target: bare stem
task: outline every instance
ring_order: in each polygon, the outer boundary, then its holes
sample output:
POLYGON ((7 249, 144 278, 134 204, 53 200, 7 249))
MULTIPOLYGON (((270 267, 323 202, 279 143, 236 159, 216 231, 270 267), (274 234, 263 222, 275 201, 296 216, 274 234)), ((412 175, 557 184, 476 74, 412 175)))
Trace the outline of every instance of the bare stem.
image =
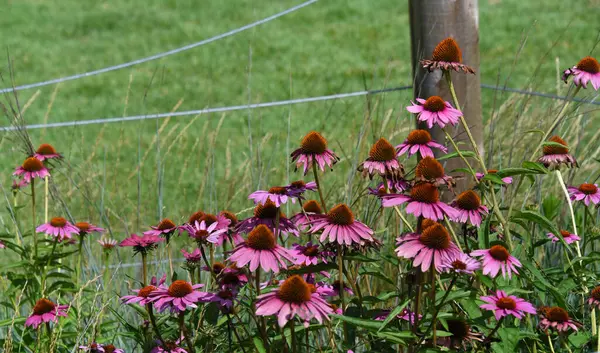
POLYGON ((179 325, 180 331, 183 336, 185 340, 190 353, 195 353, 195 350, 191 340, 187 329, 185 325, 184 320, 185 311, 182 311, 179 315, 179 325))
POLYGON ((143 286, 146 286, 147 284, 147 255, 145 251, 143 251, 141 252, 142 258, 142 282, 143 286))
POLYGON ((36 228, 36 222, 35 201, 35 180, 33 177, 31 180, 31 187, 32 209, 32 226, 34 246, 34 257, 37 258, 38 254, 38 242, 36 228))
POLYGON ((327 206, 326 206, 322 191, 321 185, 318 176, 317 167, 316 163, 313 162, 312 167, 315 181, 321 202, 322 205, 325 212, 326 214, 328 211, 327 206))

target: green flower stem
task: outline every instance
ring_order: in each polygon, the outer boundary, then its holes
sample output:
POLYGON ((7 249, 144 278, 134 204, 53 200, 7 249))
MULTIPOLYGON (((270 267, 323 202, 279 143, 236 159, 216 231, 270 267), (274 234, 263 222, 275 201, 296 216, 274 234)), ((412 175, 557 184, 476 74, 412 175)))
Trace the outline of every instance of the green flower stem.
POLYGON ((328 211, 327 206, 326 206, 324 197, 323 196, 321 185, 318 176, 317 165, 314 161, 312 165, 312 166, 315 182, 317 186, 318 193, 321 201, 322 206, 326 214, 328 211))
POLYGON ((32 209, 32 227, 34 247, 34 258, 38 259, 37 258, 38 254, 38 242, 36 228, 36 222, 35 201, 35 180, 33 177, 31 180, 31 187, 32 209))
POLYGON ((498 320, 497 324, 494 328, 488 335, 486 339, 488 341, 490 341, 494 334, 497 332, 501 325, 505 317, 503 317, 498 320))
MULTIPOLYGON (((422 341, 421 339, 420 345, 425 342, 427 336, 428 336, 429 332, 435 329, 435 325, 437 317, 441 308, 445 305, 445 301, 449 295, 453 287, 456 282, 457 276, 458 275, 454 274, 448 287, 443 297, 441 298, 440 303, 436 308, 434 304, 434 308, 435 310, 432 317, 431 325, 430 323, 430 325, 423 336, 422 341)), ((434 285, 433 282, 432 285, 434 285)))
POLYGON ((184 338, 189 351, 189 353, 195 353, 195 350, 191 340, 189 336, 189 333, 186 326, 185 327, 184 319, 185 311, 182 311, 179 315, 179 325, 181 336, 182 334, 184 338))
MULTIPOLYGON (((447 229, 448 229, 452 236, 456 244, 461 251, 461 252, 463 251, 459 240, 450 222, 447 217, 444 218, 446 225, 447 229)), ((466 247, 466 244, 465 245, 466 247)))
POLYGON ((297 353, 297 343, 295 331, 295 320, 293 316, 289 322, 289 326, 291 338, 292 353, 297 353))
POLYGON ((442 128, 442 130, 445 134, 447 138, 448 139, 459 156, 463 161, 469 170, 477 184, 478 182, 476 175, 476 172, 475 172, 466 158, 462 153, 451 136, 446 130, 446 129, 442 128))
POLYGON ((166 343, 165 342, 162 337, 160 331, 157 326, 155 316, 154 316, 152 304, 146 304, 146 309, 149 315, 150 321, 154 331, 157 337, 160 341, 162 346, 166 343))
POLYGON ((146 286, 147 284, 147 255, 145 251, 143 251, 141 252, 142 258, 142 282, 143 286, 146 286))
POLYGON ((44 179, 45 187, 44 201, 45 203, 45 218, 44 222, 47 223, 48 221, 48 211, 49 187, 49 183, 48 176, 47 175, 44 179))

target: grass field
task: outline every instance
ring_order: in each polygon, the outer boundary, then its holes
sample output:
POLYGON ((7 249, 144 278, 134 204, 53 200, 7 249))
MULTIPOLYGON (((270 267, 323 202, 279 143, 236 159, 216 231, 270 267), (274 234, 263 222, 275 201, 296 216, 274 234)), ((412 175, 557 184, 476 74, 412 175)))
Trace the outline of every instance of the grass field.
MULTIPOLYGON (((359 134, 366 120, 366 145, 382 134, 399 144, 413 124, 403 107, 411 97, 410 90, 374 97, 372 114, 366 114, 365 98, 185 118, 30 131, 34 145, 49 141, 67 156, 72 168, 58 168, 72 180, 58 186, 74 217, 99 221, 99 212, 106 215, 116 235, 155 223, 161 215, 180 220, 199 208, 215 212, 224 208, 240 209, 252 206, 245 198, 251 190, 300 178, 284 159, 306 132, 314 128, 322 131, 343 158, 340 167, 349 178, 354 175, 353 158, 359 134)), ((411 76, 407 5, 396 0, 321 1, 293 14, 235 36, 181 54, 120 71, 18 93, 27 123, 53 122, 195 109, 314 96, 409 84, 411 76)), ((10 56, 17 85, 96 69, 157 53, 219 34, 296 5, 299 1, 202 1, 109 1, 94 3, 68 0, 52 1, 10 1, 0 24, 0 37, 7 50, 2 53, 2 75, 8 80, 7 52, 10 56)), ((498 74, 502 82, 510 75, 509 87, 525 87, 540 64, 533 89, 551 93, 564 93, 565 85, 557 85, 557 63, 562 70, 593 51, 598 35, 598 0, 564 1, 481 0, 480 5, 480 38, 482 82, 495 84, 498 74), (529 35, 512 75, 511 67, 525 32, 529 35)), ((23 159, 20 143, 13 135, 2 133, 0 160, 3 186, 7 185, 12 168, 23 159)), ((325 183, 344 191, 347 178, 325 179, 325 183)), ((484 91, 484 118, 490 116, 492 92, 484 91)), ((551 103, 537 98, 529 103, 538 113, 551 103)), ((65 212, 56 203, 53 213, 65 212)))

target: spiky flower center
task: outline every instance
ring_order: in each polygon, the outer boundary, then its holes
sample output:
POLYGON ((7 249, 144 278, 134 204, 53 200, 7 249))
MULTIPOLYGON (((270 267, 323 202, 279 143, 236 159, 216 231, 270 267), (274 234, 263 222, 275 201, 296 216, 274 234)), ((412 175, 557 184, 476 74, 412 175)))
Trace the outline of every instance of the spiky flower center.
POLYGON ((325 152, 327 148, 327 140, 319 133, 315 131, 311 131, 302 139, 301 144, 301 150, 306 154, 321 154, 325 152))
POLYGON ((444 226, 438 223, 423 230, 419 238, 420 242, 426 246, 431 249, 441 250, 448 249, 450 245, 450 237, 448 232, 444 226))
POLYGON ((413 145, 424 145, 431 141, 432 139, 431 135, 430 134, 427 130, 418 129, 410 132, 407 138, 407 143, 413 145))
POLYGON ((443 177, 445 172, 443 166, 434 158, 428 156, 420 160, 416 167, 415 174, 418 178, 423 178, 429 180, 434 180, 443 177))
POLYGON ((302 189, 306 187, 306 183, 302 180, 298 180, 293 182, 289 185, 293 188, 300 189, 302 189))
POLYGON ((494 169, 488 169, 488 174, 495 174, 499 171, 498 170, 494 169))
POLYGON ((467 266, 465 263, 460 260, 454 260, 451 264, 453 268, 453 269, 458 270, 466 270, 467 266))
POLYGON ((576 65, 577 69, 584 71, 591 74, 596 74, 600 72, 600 63, 594 58, 590 56, 588 56, 578 61, 580 62, 576 65))
POLYGON ((194 236, 195 239, 199 241, 204 240, 208 237, 209 234, 207 230, 204 230, 200 229, 202 230, 196 230, 194 236))
POLYGON ((448 331, 453 334, 453 337, 461 341, 467 337, 469 333, 470 327, 464 320, 460 319, 447 319, 446 322, 448 327, 448 331))
POLYGON ((225 289, 226 290, 222 290, 217 293, 218 297, 219 297, 226 300, 234 298, 233 297, 233 292, 229 290, 225 289))
POLYGON ((217 262, 216 262, 212 265, 212 269, 213 273, 217 274, 217 275, 221 273, 225 268, 226 267, 223 263, 217 262))
POLYGON ((33 309, 33 313, 36 315, 41 315, 49 313, 55 310, 55 304, 51 301, 45 298, 42 298, 37 301, 33 309))
POLYGON ((437 222, 434 221, 430 219, 426 218, 424 218, 421 223, 421 229, 423 230, 437 223, 437 222))
POLYGON ((267 201, 263 204, 259 203, 256 207, 254 211, 254 216, 261 219, 272 219, 276 218, 277 213, 278 209, 273 202, 269 199, 267 199, 267 201))
POLYGON ((312 245, 314 246, 308 246, 303 250, 303 254, 306 256, 312 257, 317 256, 318 252, 318 246, 316 245, 312 245))
POLYGON ((502 297, 504 298, 499 298, 496 303, 496 306, 501 309, 512 310, 516 309, 516 303, 514 299, 506 297, 502 297))
POLYGON ((437 188, 433 184, 427 183, 421 183, 423 184, 418 184, 413 187, 410 194, 412 200, 419 202, 428 203, 435 203, 439 201, 439 192, 437 188))
POLYGON ((475 192, 471 190, 466 190, 468 191, 463 192, 457 197, 456 202, 459 208, 465 210, 469 211, 476 210, 480 207, 481 203, 480 197, 475 192))
POLYGON ((193 288, 191 284, 183 280, 176 280, 170 285, 168 289, 168 293, 171 297, 182 298, 192 293, 193 292, 193 288))
POLYGON ((354 223, 354 217, 352 212, 348 206, 344 204, 338 204, 330 210, 327 216, 329 222, 338 225, 350 225, 354 223))
POLYGON ((54 227, 62 228, 63 227, 67 224, 67 220, 65 218, 61 217, 55 217, 50 220, 50 225, 54 227))
POLYGON ((307 302, 311 300, 311 290, 307 282, 303 278, 298 275, 294 275, 285 280, 279 289, 277 293, 279 299, 287 303, 294 303, 299 304, 307 302))
POLYGON ((158 230, 167 230, 175 228, 177 226, 169 219, 165 218, 157 225, 158 230))
POLYGON ((572 234, 568 231, 564 230, 560 230, 560 234, 563 238, 568 237, 572 234))
POLYGON ((91 225, 87 222, 78 222, 74 224, 82 233, 87 233, 89 230, 91 225))
POLYGON ((569 150, 568 146, 565 141, 558 136, 554 136, 549 139, 549 142, 552 142, 557 143, 564 146, 565 147, 562 147, 554 145, 547 145, 543 147, 543 154, 546 155, 551 155, 568 154, 569 150))
POLYGON ((436 112, 443 111, 446 107, 444 100, 441 97, 437 96, 430 96, 423 105, 424 109, 430 112, 436 112))
POLYGON ((587 195, 597 194, 598 188, 596 185, 592 184, 584 183, 579 186, 578 190, 583 193, 587 195))
POLYGON ((496 260, 504 262, 508 260, 510 256, 510 254, 507 250, 506 248, 501 245, 495 245, 490 248, 489 252, 492 257, 496 260))
POLYGON ((206 213, 201 217, 200 222, 203 221, 204 221, 207 227, 218 221, 218 219, 215 215, 206 213))
POLYGON ((565 309, 558 307, 552 307, 548 309, 547 309, 545 315, 548 320, 554 322, 560 322, 560 323, 569 321, 569 317, 568 313, 565 309))
POLYGON ((596 287, 592 290, 591 295, 593 299, 600 301, 600 286, 599 286, 597 287, 596 287))
POLYGON ((25 171, 30 172, 37 172, 45 168, 41 161, 34 157, 29 157, 23 162, 22 167, 25 171))
POLYGON ((200 211, 197 211, 191 215, 188 221, 189 224, 194 225, 196 221, 200 222, 200 219, 204 216, 204 212, 200 211))
POLYGON ((230 220, 231 221, 230 226, 231 226, 235 225, 238 221, 237 217, 234 213, 225 210, 220 212, 220 215, 230 220))
POLYGON ((434 50, 432 56, 432 60, 435 61, 462 63, 462 55, 461 50, 456 41, 452 38, 447 38, 438 43, 434 50))
POLYGON ((267 191, 271 194, 283 195, 286 194, 287 190, 285 187, 272 187, 267 191))
POLYGON ((369 153, 369 157, 374 161, 385 162, 395 159, 396 155, 396 151, 393 145, 389 141, 384 138, 380 138, 372 147, 369 153))
POLYGON ((110 344, 102 346, 104 349, 104 353, 114 353, 116 351, 116 347, 114 345, 110 344))
POLYGON ((304 211, 308 213, 322 214, 322 210, 319 203, 317 201, 313 200, 308 200, 303 206, 304 211))
POLYGON ((229 272, 224 274, 221 280, 223 284, 228 285, 236 285, 240 283, 240 279, 239 278, 236 274, 232 273, 229 272))
POLYGON ((247 243, 250 248, 257 250, 273 250, 276 246, 276 240, 274 235, 272 231, 265 225, 261 224, 254 228, 249 234, 247 239, 247 243))
POLYGON ((35 152, 41 155, 50 155, 57 154, 57 152, 53 146, 49 144, 41 144, 35 152))
POLYGON ((156 290, 158 288, 152 285, 149 285, 140 289, 138 293, 138 297, 140 297, 147 298, 150 294, 156 290))

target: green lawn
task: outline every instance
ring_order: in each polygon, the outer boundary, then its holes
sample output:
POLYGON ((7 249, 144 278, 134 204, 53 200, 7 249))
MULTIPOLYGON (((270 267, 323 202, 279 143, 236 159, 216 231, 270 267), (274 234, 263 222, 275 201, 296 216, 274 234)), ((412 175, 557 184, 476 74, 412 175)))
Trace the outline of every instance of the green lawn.
MULTIPOLYGON (((398 144, 413 124, 403 107, 411 97, 410 91, 380 95, 368 106, 364 97, 278 108, 162 120, 31 131, 33 143, 51 142, 67 156, 72 168, 60 168, 61 173, 72 176, 73 184, 58 174, 59 188, 74 217, 99 221, 98 208, 104 209, 116 233, 134 230, 138 214, 142 226, 157 222, 158 213, 180 220, 199 208, 215 211, 226 207, 238 210, 252 205, 244 199, 251 190, 301 177, 287 165, 286 156, 304 133, 312 129, 322 130, 334 149, 344 158, 335 175, 324 179, 328 187, 343 191, 349 175, 353 174, 352 158, 364 118, 371 117, 365 144, 384 134, 398 144), (373 107, 372 115, 365 114, 367 106, 373 107), (142 190, 138 205, 138 179, 142 190), (81 193, 93 199, 94 207, 81 193), (139 176, 135 169, 141 159, 139 176)), ((295 13, 243 33, 178 55, 131 68, 42 88, 25 112, 26 123, 65 121, 182 110, 280 100, 362 90, 366 84, 370 88, 410 84, 411 76, 407 3, 395 0, 321 1, 295 13)), ((83 72, 139 58, 211 37, 296 5, 301 1, 208 0, 204 1, 145 0, 92 2, 68 0, 58 1, 19 0, 5 3, 0 28, 3 76, 7 78, 7 51, 12 61, 17 85, 83 72)), ((539 63, 541 67, 535 79, 537 90, 557 93, 557 58, 562 70, 592 51, 598 32, 598 0, 565 1, 481 0, 480 7, 481 82, 495 83, 498 73, 503 81, 509 74, 523 34, 530 33, 510 80, 510 87, 525 87, 539 63)), ((14 135, 3 134, 0 154, 2 182, 6 186, 12 168, 24 158, 14 135)), ((484 117, 489 116, 493 93, 484 93, 484 117)), ((37 93, 35 89, 18 93, 22 105, 37 93)), ((51 213, 63 213, 57 203, 51 213)))

